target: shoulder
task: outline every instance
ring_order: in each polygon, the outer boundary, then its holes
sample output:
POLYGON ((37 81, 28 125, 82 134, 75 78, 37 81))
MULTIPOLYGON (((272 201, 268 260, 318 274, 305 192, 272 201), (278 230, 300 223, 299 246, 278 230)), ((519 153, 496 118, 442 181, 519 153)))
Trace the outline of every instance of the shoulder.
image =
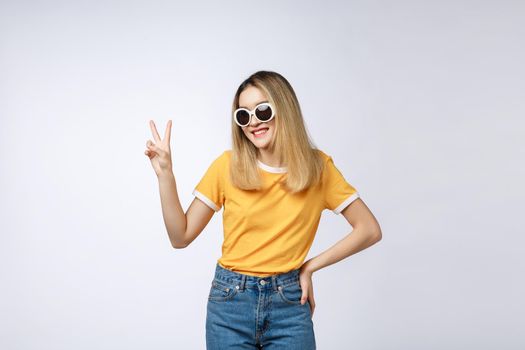
POLYGON ((234 152, 230 149, 226 149, 228 150, 224 150, 219 157, 221 160, 221 161, 225 163, 225 164, 230 162, 232 156, 232 152, 234 152))
POLYGON ((220 160, 222 160, 227 159, 231 157, 231 150, 225 150, 220 153, 216 153, 214 159, 215 161, 220 160))
POLYGON ((323 151, 319 149, 315 149, 323 161, 323 163, 327 163, 328 161, 332 159, 332 157, 323 151))
POLYGON ((223 168, 229 161, 230 155, 227 150, 225 150, 220 153, 216 153, 212 156, 211 161, 210 167, 217 169, 218 168, 223 169, 223 168))
POLYGON ((230 161, 231 157, 231 152, 233 151, 228 149, 223 151, 221 153, 215 157, 214 162, 215 163, 222 165, 226 165, 230 161))

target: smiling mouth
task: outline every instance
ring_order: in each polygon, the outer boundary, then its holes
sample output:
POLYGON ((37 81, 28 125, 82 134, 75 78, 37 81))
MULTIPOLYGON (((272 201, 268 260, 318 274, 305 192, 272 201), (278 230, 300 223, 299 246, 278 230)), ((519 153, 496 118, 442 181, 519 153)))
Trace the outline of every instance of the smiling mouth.
POLYGON ((269 129, 270 128, 266 128, 259 130, 255 132, 252 132, 252 134, 256 135, 254 136, 264 135, 269 129))

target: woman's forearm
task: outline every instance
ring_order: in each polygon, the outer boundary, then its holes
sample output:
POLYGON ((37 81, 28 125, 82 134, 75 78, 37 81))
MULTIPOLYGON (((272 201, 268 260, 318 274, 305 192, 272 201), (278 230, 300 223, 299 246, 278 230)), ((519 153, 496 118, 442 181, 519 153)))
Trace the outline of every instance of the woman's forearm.
POLYGON ((381 239, 381 234, 368 229, 365 227, 356 227, 346 236, 324 252, 311 259, 310 259, 303 264, 305 269, 312 273, 320 269, 333 264, 374 244, 381 239))
POLYGON ((171 244, 175 248, 184 248, 186 245, 185 239, 186 223, 186 216, 181 206, 176 186, 175 178, 173 172, 165 173, 158 176, 160 196, 163 216, 164 221, 171 244))

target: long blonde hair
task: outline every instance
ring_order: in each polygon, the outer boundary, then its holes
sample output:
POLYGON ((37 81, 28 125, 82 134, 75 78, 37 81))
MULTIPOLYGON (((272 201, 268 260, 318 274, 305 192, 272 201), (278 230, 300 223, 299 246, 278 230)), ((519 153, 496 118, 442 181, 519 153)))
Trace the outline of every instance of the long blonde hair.
MULTIPOLYGON (((275 152, 281 164, 286 164, 287 172, 282 183, 288 191, 293 193, 301 191, 317 183, 320 179, 323 166, 323 161, 316 147, 310 138, 307 132, 297 97, 290 83, 281 74, 271 71, 258 71, 249 76, 238 88, 233 101, 232 112, 239 107, 239 97, 243 90, 249 86, 256 87, 266 95, 270 104, 276 109, 275 122, 276 128, 274 137, 269 146, 270 150, 275 152)), ((262 188, 262 180, 257 163, 257 148, 246 136, 243 131, 231 117, 232 143, 233 150, 230 165, 230 178, 233 185, 243 190, 257 190, 262 188)))

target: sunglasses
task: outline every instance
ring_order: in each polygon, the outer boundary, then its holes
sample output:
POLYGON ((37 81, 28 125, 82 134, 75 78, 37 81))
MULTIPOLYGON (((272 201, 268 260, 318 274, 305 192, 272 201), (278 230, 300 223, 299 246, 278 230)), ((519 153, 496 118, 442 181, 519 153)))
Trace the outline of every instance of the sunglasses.
POLYGON ((271 120, 275 116, 275 112, 269 102, 264 102, 259 104, 251 111, 245 108, 239 108, 234 111, 233 116, 235 121, 238 126, 244 127, 250 124, 251 120, 251 116, 254 115, 256 119, 262 122, 267 122, 271 120))

